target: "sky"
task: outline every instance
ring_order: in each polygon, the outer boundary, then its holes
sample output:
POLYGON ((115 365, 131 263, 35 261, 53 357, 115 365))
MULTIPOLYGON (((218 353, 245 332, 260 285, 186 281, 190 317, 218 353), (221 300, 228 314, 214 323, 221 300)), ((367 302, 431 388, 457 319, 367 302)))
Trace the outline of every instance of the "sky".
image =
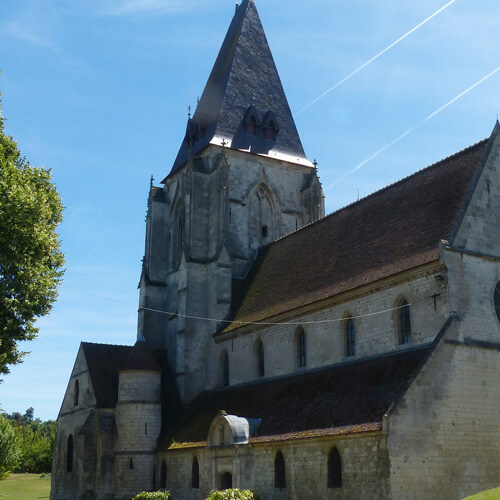
MULTIPOLYGON (((0 383, 0 408, 10 413, 34 407, 36 418, 56 419, 80 341, 132 345, 135 341, 141 259, 143 255, 146 205, 151 174, 157 184, 169 173, 185 131, 188 110, 200 96, 234 12, 233 0, 0 0, 0 88, 7 133, 15 138, 32 165, 50 168, 66 209, 59 234, 66 259, 66 271, 59 298, 50 315, 39 320, 39 338, 20 347, 31 353, 0 383)), ((432 117, 437 111, 500 67, 500 3, 496 0, 404 0, 256 0, 257 5, 306 153, 311 161, 316 160, 325 193, 327 214, 489 136, 500 111, 500 72, 495 73, 432 117), (399 42, 328 94, 323 94, 400 38, 399 42), (417 29, 413 29, 446 5, 450 4, 417 29)))

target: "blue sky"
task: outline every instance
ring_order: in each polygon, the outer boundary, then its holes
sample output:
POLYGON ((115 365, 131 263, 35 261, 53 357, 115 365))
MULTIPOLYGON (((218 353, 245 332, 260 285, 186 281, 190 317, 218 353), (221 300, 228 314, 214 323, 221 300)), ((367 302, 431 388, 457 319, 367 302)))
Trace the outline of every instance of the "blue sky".
MULTIPOLYGON (((39 321, 40 337, 22 347, 32 353, 0 384, 0 407, 9 412, 34 407, 36 417, 56 418, 80 341, 131 344, 135 341, 140 263, 143 254, 144 220, 150 175, 159 182, 169 171, 185 131, 188 105, 196 105, 235 9, 233 0, 1 0, 0 7, 0 87, 7 130, 33 165, 50 167, 66 208, 60 231, 67 269, 60 296, 50 316, 39 321)), ((327 213, 334 210, 464 148, 488 136, 500 111, 500 71, 351 175, 343 175, 500 66, 500 5, 497 0, 458 0, 327 96, 299 114, 315 98, 446 4, 446 0, 397 1, 393 0, 257 0, 257 4, 308 158, 318 161, 320 178, 325 189, 327 213)))

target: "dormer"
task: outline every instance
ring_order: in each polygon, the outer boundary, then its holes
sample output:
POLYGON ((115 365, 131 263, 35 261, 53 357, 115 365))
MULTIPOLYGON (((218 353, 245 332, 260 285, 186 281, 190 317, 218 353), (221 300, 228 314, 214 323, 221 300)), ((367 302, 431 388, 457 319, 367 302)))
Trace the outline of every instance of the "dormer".
POLYGON ((274 112, 270 110, 265 114, 262 126, 263 126, 264 136, 266 140, 276 141, 277 135, 279 130, 274 112))
POLYGON ((260 124, 260 120, 259 120, 256 108, 252 104, 247 110, 245 114, 244 120, 245 130, 247 135, 252 136, 257 136, 260 124))
POLYGON ((247 444, 250 438, 256 431, 262 420, 260 419, 249 419, 232 415, 228 415, 225 411, 220 411, 213 421, 209 429, 207 441, 207 447, 211 448, 218 447, 230 447, 230 446, 247 444))

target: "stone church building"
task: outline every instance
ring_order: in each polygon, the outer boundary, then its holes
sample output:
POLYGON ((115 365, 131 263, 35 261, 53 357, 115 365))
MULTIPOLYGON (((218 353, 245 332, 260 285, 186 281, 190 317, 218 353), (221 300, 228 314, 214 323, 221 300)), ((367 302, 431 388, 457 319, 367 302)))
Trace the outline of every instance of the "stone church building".
POLYGON ((253 0, 243 0, 236 12, 194 115, 188 119, 185 137, 170 171, 159 187, 150 186, 145 249, 141 278, 137 341, 134 346, 81 343, 58 418, 51 491, 52 500, 128 499, 141 490, 170 489, 174 500, 204 499, 211 489, 251 488, 264 499, 457 499, 500 484, 500 128, 498 121, 490 137, 325 217, 322 190, 315 165, 306 157, 253 0))

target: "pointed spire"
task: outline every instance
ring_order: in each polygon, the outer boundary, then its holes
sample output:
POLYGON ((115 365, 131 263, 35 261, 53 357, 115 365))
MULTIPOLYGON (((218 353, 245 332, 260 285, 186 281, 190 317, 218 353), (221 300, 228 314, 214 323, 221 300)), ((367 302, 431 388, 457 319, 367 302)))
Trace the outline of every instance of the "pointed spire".
MULTIPOLYGON (((292 161, 312 167, 313 166, 306 158, 259 16, 253 0, 243 0, 236 11, 205 88, 192 119, 199 128, 200 132, 193 147, 194 155, 209 144, 221 145, 223 139, 230 149, 238 149, 272 157, 286 158, 292 161), (257 134, 247 134, 245 119, 251 106, 255 109, 257 119, 257 134), (266 137, 266 128, 271 125, 277 132, 266 137), (269 115, 275 117, 276 122, 267 123, 269 115)), ((187 145, 186 140, 181 146, 171 172, 171 174, 187 162, 187 145)))

